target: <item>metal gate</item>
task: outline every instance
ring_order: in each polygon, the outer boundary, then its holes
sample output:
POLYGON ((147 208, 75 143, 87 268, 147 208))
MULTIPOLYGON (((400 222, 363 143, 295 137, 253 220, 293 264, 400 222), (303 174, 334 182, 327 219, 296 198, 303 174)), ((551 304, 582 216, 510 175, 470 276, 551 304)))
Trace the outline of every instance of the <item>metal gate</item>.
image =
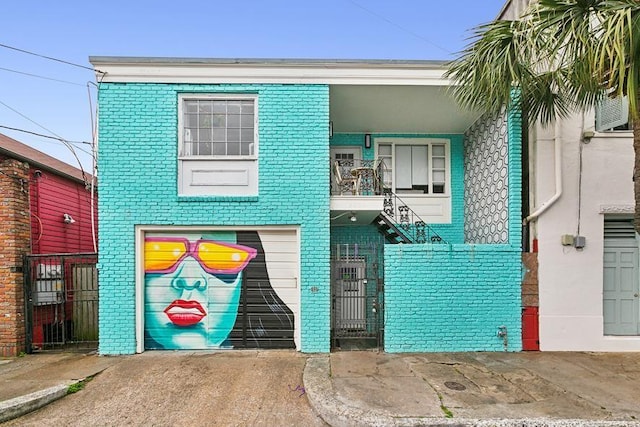
POLYGON ((355 244, 341 244, 335 246, 332 256, 331 281, 332 285, 332 348, 351 349, 361 349, 373 347, 382 348, 383 331, 382 322, 383 317, 383 279, 379 268, 381 255, 378 251, 378 244, 372 244, 361 245, 355 244))
POLYGON ((24 263, 26 318, 26 339, 28 352, 47 350, 97 349, 98 340, 98 302, 97 253, 82 253, 80 254, 61 254, 29 255, 25 256, 24 263))

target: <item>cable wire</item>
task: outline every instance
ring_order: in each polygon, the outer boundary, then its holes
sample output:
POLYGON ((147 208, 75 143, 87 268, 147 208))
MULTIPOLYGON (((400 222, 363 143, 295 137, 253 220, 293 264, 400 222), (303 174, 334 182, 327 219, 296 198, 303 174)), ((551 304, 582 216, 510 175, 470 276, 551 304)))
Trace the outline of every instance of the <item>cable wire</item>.
POLYGON ((49 129, 38 123, 6 104, 0 100, 0 104, 4 106, 27 120, 50 133, 58 137, 63 144, 70 150, 77 162, 83 178, 85 185, 88 185, 86 174, 83 167, 81 162, 73 146, 67 141, 59 135, 49 129))
POLYGON ((44 76, 15 70, 2 67, 0 67, 0 70, 14 73, 32 77, 37 78, 43 79, 51 81, 73 85, 80 86, 85 86, 82 84, 73 82, 44 76))
POLYGON ((81 144, 92 145, 92 143, 85 141, 76 141, 68 140, 63 138, 46 135, 35 132, 17 128, 1 125, 0 124, 0 128, 2 128, 20 132, 31 134, 33 135, 60 141, 65 141, 74 144, 81 144))
POLYGON ((351 3, 359 8, 376 17, 401 30, 439 49, 448 54, 452 54, 454 53, 445 48, 410 30, 390 20, 384 16, 377 13, 361 5, 353 0, 347 0, 351 3))
POLYGON ((104 72, 91 67, 90 67, 75 63, 44 55, 22 49, 6 45, 0 43, 0 47, 2 47, 20 52, 31 55, 54 61, 81 68, 93 71, 100 73, 105 74, 104 72))

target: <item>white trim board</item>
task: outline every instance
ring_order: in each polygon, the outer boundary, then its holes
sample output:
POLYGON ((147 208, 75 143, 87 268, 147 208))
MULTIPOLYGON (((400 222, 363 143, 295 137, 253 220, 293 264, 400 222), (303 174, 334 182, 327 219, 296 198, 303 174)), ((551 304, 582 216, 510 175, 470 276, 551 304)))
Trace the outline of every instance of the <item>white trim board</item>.
POLYGON ((102 82, 193 83, 255 83, 306 84, 393 85, 448 86, 452 83, 443 76, 446 69, 445 64, 422 62, 307 62, 285 61, 256 63, 220 61, 207 61, 199 62, 187 59, 159 58, 110 58, 96 57, 89 60, 101 73, 97 73, 97 79, 102 82))

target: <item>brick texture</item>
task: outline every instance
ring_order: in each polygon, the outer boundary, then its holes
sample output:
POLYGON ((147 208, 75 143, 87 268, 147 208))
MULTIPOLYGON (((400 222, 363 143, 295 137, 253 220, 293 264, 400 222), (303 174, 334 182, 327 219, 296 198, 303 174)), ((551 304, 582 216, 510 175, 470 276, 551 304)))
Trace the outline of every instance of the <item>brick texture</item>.
MULTIPOLYGON (((522 350, 521 297, 522 265, 521 248, 521 113, 514 109, 507 112, 508 178, 507 222, 508 240, 503 244, 386 245, 384 256, 385 286, 385 351, 394 352, 451 351, 505 351, 505 341, 497 336, 498 327, 506 326, 508 332, 507 351, 518 351, 522 350)), ((460 183, 461 187, 469 183, 460 183)))
POLYGON ((504 351, 503 339, 497 337, 498 326, 507 326, 509 351, 520 351, 522 347, 520 290, 521 268, 519 247, 495 245, 385 245, 385 351, 392 352, 489 351, 504 351))
POLYGON ((100 331, 99 351, 103 354, 124 354, 136 352, 135 323, 137 314, 135 308, 135 260, 134 231, 136 225, 191 225, 224 226, 294 225, 300 227, 301 273, 300 282, 301 344, 303 352, 328 352, 330 342, 329 231, 329 177, 328 158, 329 91, 327 85, 190 85, 168 84, 113 84, 102 84, 99 95, 100 115, 100 203, 99 207, 100 331), (178 93, 251 93, 257 95, 259 110, 259 193, 258 197, 178 198, 177 193, 178 93))
POLYGON ((28 184, 28 165, 14 159, 0 158, 0 216, 0 222, 2 229, 0 236, 0 357, 15 356, 25 350, 25 328, 24 297, 22 268, 23 256, 29 251, 30 237, 30 224, 28 184))

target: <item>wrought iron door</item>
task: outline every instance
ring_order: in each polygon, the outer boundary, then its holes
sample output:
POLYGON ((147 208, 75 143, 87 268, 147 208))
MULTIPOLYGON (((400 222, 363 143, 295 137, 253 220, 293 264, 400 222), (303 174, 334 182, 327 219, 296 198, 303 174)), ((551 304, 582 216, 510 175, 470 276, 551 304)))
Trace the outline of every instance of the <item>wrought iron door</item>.
POLYGON ((376 245, 341 245, 336 249, 332 262, 332 343, 334 348, 339 347, 342 341, 354 339, 368 340, 378 347, 382 345, 382 330, 381 326, 382 312, 382 278, 378 275, 379 256, 376 245))

